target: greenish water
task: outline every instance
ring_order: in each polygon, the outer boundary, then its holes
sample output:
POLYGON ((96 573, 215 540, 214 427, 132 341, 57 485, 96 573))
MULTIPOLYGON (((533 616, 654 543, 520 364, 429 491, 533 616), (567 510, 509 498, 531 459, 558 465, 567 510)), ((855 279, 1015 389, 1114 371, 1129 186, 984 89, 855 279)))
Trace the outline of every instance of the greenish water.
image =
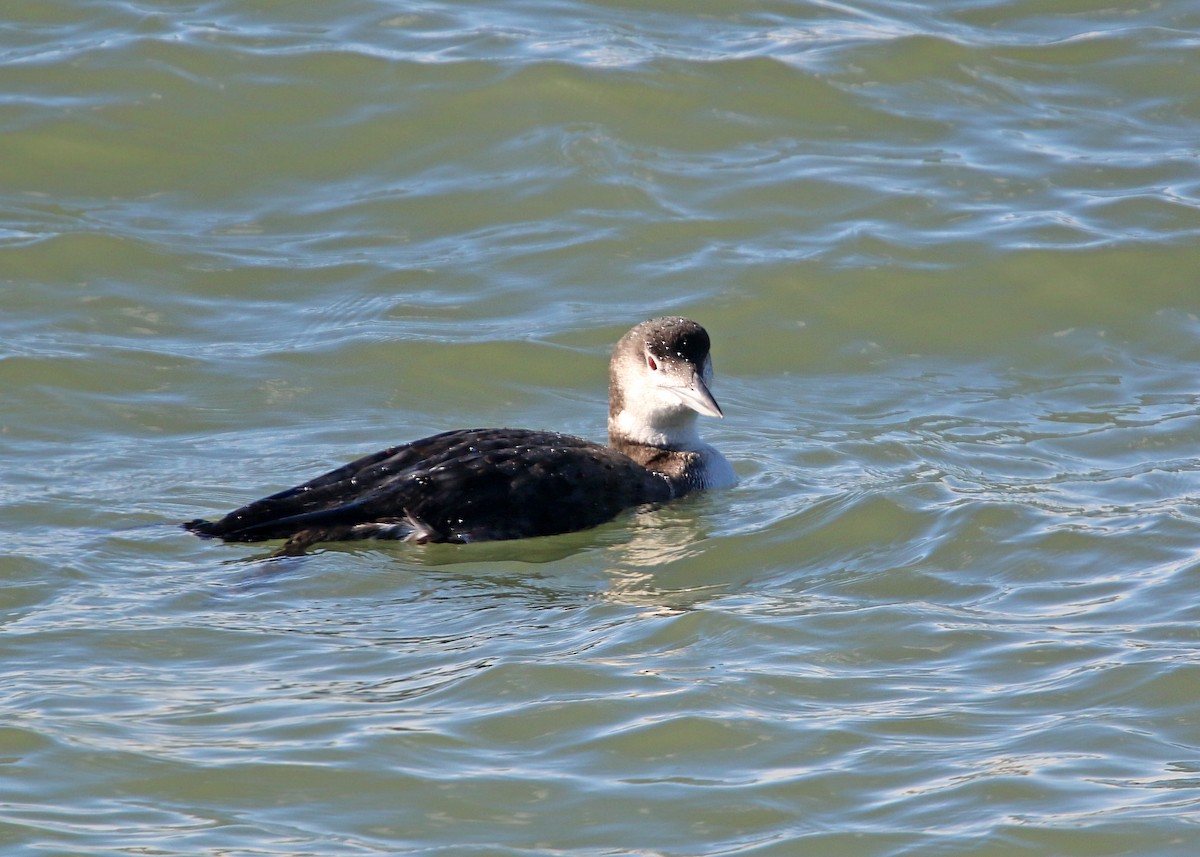
POLYGON ((832 855, 1188 855, 1195 854, 1200 818, 1200 290, 1200 10, 1188 2, 711 3, 39 3, 8 3, 0 32, 0 846, 11 855, 832 855), (461 547, 336 545, 299 560, 265 562, 262 547, 202 543, 175 527, 297 482, 357 455, 444 428, 514 424, 603 437, 607 349, 633 322, 662 313, 687 313, 710 329, 724 419, 703 427, 739 470, 742 486, 556 539, 461 547))

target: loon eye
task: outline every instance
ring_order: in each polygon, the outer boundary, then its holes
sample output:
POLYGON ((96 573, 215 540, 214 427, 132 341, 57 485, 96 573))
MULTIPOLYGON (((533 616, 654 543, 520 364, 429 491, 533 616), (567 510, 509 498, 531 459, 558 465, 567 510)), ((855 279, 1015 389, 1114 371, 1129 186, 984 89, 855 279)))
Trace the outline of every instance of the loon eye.
POLYGON ((654 358, 651 354, 647 354, 646 357, 648 367, 652 371, 658 371, 658 366, 654 358))

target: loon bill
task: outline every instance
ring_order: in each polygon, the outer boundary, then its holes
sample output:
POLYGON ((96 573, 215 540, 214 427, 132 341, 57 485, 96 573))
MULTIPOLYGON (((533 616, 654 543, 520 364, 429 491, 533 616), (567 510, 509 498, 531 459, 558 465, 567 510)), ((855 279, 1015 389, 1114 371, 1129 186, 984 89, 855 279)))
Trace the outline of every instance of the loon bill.
POLYGON ((702 326, 683 317, 652 318, 632 328, 616 345, 610 361, 609 446, 554 432, 499 428, 450 431, 370 454, 303 484, 250 503, 216 521, 194 520, 182 525, 197 535, 237 542, 288 539, 279 553, 298 553, 315 542, 376 538, 459 543, 552 535, 589 528, 610 520, 626 508, 678 498, 694 490, 734 486, 737 480, 729 461, 696 434, 696 415, 724 416, 709 390, 712 376, 709 335, 702 326))

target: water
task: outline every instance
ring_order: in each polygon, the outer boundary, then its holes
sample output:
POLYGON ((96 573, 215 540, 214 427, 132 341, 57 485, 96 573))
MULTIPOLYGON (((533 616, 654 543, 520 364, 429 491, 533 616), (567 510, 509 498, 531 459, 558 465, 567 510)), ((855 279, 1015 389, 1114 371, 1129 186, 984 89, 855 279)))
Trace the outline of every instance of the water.
POLYGON ((0 447, 3 451, 0 670, 0 842, 8 855, 1006 855, 1194 855, 1200 819, 1200 463, 1200 346, 1199 12, 1190 2, 712 3, 91 3, 9 2, 0 34, 0 447), (334 545, 299 560, 265 561, 263 547, 204 543, 176 529, 394 442, 464 425, 525 425, 602 436, 607 348, 635 321, 684 312, 710 328, 725 421, 705 421, 706 436, 736 463, 742 486, 554 540, 460 547, 334 545))

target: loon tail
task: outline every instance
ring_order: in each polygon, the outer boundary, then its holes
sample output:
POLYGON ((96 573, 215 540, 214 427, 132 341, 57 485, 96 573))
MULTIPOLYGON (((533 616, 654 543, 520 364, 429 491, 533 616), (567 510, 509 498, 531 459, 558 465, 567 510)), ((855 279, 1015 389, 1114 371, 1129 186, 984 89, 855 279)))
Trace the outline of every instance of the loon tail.
POLYGON ((201 519, 195 519, 181 524, 182 528, 199 536, 205 538, 216 538, 222 535, 220 523, 201 519))
POLYGON ((182 523, 183 528, 203 538, 220 538, 226 541, 249 542, 282 538, 307 540, 320 533, 319 540, 348 540, 371 539, 406 540, 421 544, 448 540, 448 536, 406 509, 402 517, 390 517, 364 520, 351 505, 302 514, 240 527, 221 521, 215 522, 199 519, 182 523))

